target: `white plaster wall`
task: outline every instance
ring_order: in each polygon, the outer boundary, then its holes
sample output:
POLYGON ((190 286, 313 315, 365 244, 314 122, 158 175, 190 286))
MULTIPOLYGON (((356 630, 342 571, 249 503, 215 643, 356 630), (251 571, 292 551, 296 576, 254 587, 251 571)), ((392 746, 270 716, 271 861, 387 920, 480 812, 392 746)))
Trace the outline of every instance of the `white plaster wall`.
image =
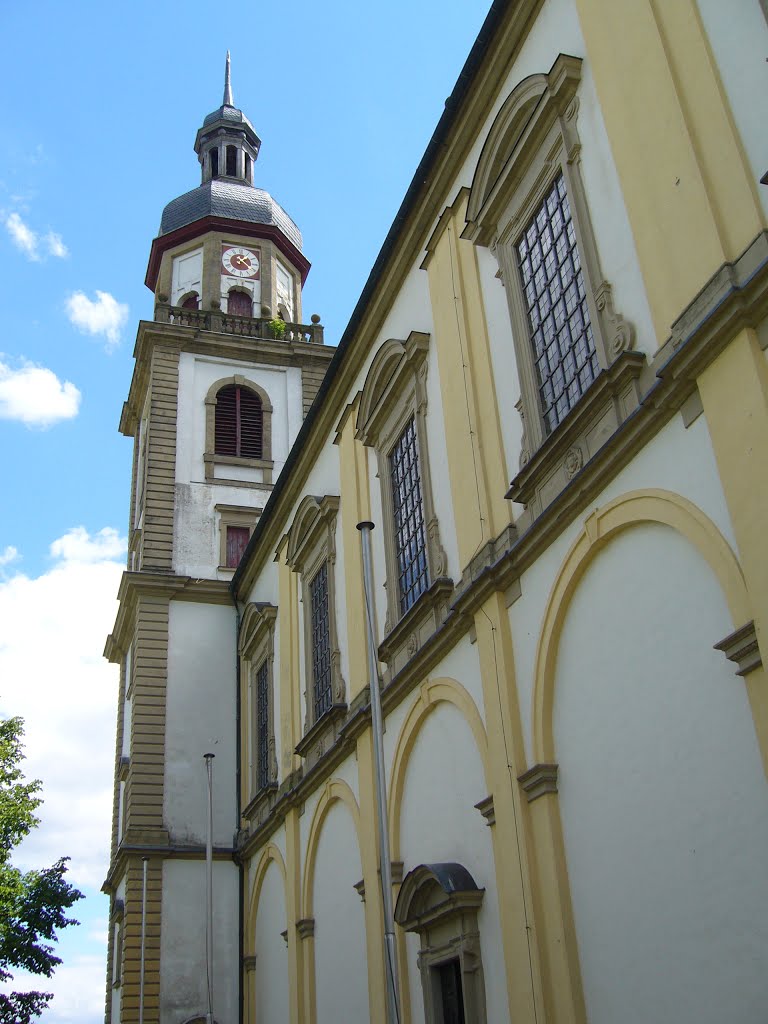
MULTIPOLYGON (((163 867, 160 995, 160 1024, 176 1024, 205 1015, 207 1004, 205 961, 206 908, 205 861, 164 860, 163 867)), ((236 866, 230 862, 214 862, 213 879, 213 992, 214 1014, 217 1024, 238 1024, 239 961, 238 938, 238 875, 236 866)))
MULTIPOLYGON (((481 762, 470 728, 460 711, 453 705, 440 702, 425 720, 415 742, 407 768, 401 808, 401 855, 406 873, 423 863, 459 862, 469 870, 478 886, 486 890, 478 920, 484 976, 488 1021, 497 1024, 508 1020, 507 1003, 498 902, 490 830, 474 804, 488 795, 481 762)), ((415 957, 417 942, 409 941, 409 978, 413 1021, 424 1020, 424 1013, 420 979, 415 957)))
POLYGON ((227 606, 172 601, 170 605, 165 750, 164 819, 173 843, 204 844, 207 818, 207 783, 203 754, 214 752, 214 843, 230 847, 237 824, 235 800, 236 681, 235 676, 235 609, 227 606))
POLYGON ((594 501, 540 556, 521 578, 522 596, 510 609, 521 717, 528 759, 531 760, 531 697, 537 643, 547 600, 562 562, 589 514, 624 493, 646 489, 664 489, 679 494, 688 499, 711 519, 738 555, 735 537, 720 483, 705 417, 700 415, 687 430, 678 414, 663 428, 614 479, 594 501))
MULTIPOLYGON (((278 605, 279 579, 278 563, 271 557, 267 556, 248 596, 248 601, 255 602, 265 602, 278 605)), ((246 607, 242 604, 241 611, 246 607)))
POLYGON ((598 554, 577 588, 565 622, 558 655, 554 710, 554 725, 563 829, 588 1017, 592 1024, 668 1024, 746 1024, 763 1019, 768 1001, 768 882, 764 852, 768 843, 768 794, 744 683, 713 644, 734 629, 719 584, 699 554, 676 531, 654 524, 629 529, 598 554))
POLYGON ((471 642, 466 633, 429 672, 429 679, 436 679, 445 677, 455 680, 466 689, 473 700, 482 719, 485 720, 484 702, 480 667, 476 644, 471 642))
POLYGON ((245 487, 206 482, 204 465, 206 408, 205 399, 210 388, 217 380, 238 374, 258 385, 266 391, 272 405, 272 430, 273 482, 279 475, 303 419, 300 369, 293 367, 274 367, 199 356, 185 352, 180 355, 178 401, 174 548, 174 569, 177 573, 216 579, 220 556, 219 526, 215 506, 221 504, 264 508, 272 488, 259 486, 263 476, 263 470, 246 470, 236 467, 218 467, 217 474, 253 482, 253 486, 245 487))
POLYGON ((288 949, 281 933, 288 928, 285 909, 285 891, 283 877, 273 861, 267 868, 262 884, 255 925, 254 949, 256 954, 256 965, 253 980, 256 1020, 261 1024, 285 1024, 289 1019, 288 949))
MULTIPOLYGON (((412 330, 433 334, 434 330, 430 300, 428 276, 425 270, 420 269, 420 264, 423 257, 420 257, 409 270, 395 298, 378 335, 379 345, 391 337, 405 341, 412 330)), ((363 387, 364 375, 358 386, 363 387)))
POLYGON ((519 381, 509 309, 505 288, 497 274, 499 266, 495 257, 486 247, 476 247, 482 296, 486 317, 492 365, 498 382, 496 395, 506 466, 506 480, 510 480, 517 474, 522 446, 522 419, 514 407, 520 396, 519 381))
POLYGON ((339 800, 330 807, 320 835, 315 865, 313 914, 315 921, 314 941, 317 1024, 338 1024, 342 1021, 361 1022, 369 1020, 369 1010, 364 907, 354 886, 362 877, 359 849, 354 824, 347 808, 339 800))
MULTIPOLYGON (((768 48, 768 25, 759 0, 734 0, 726 5, 720 0, 697 0, 700 14, 731 110, 756 182, 761 178, 768 168, 768 137, 765 130, 765 97, 768 93, 768 64, 765 59, 768 48)), ((764 210, 768 215, 768 189, 757 184, 757 192, 764 210)))

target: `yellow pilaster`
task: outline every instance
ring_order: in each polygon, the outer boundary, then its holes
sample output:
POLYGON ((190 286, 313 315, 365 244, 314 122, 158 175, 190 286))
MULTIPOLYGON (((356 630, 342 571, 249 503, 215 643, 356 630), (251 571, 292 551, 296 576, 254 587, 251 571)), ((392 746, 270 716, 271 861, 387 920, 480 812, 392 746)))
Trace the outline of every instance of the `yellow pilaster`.
POLYGON ((698 384, 720 477, 738 548, 738 552, 753 615, 758 642, 765 666, 748 674, 745 678, 765 769, 768 775, 768 652, 766 639, 768 626, 768 535, 765 528, 768 514, 768 365, 753 329, 743 329, 699 377, 698 384))
POLYGON ((465 566, 482 545, 500 533, 511 520, 511 506, 504 498, 508 483, 488 333, 475 246, 459 237, 464 226, 468 193, 463 191, 452 208, 445 211, 430 246, 426 264, 428 273, 443 409, 449 472, 461 566, 465 566))
POLYGON ((295 746, 302 734, 299 682, 301 675, 299 667, 299 635, 298 590, 295 575, 285 561, 286 544, 284 541, 278 553, 279 562, 280 654, 280 721, 281 753, 280 776, 283 779, 300 766, 301 760, 295 752, 295 746))
POLYGON ((299 819, 298 809, 293 808, 288 811, 285 820, 286 852, 286 916, 288 947, 289 1019, 289 1024, 309 1024, 314 1018, 311 995, 308 989, 306 974, 304 940, 300 937, 296 924, 303 917, 303 909, 301 903, 301 853, 299 819))
POLYGON ((517 695, 511 633, 504 595, 494 594, 474 615, 486 717, 490 786, 494 804, 495 823, 492 827, 499 904, 503 909, 501 920, 510 1015, 515 1021, 538 1024, 545 1020, 566 1024, 576 1024, 585 1020, 580 985, 563 964, 562 934, 543 927, 535 912, 531 866, 540 858, 552 860, 551 838, 544 830, 533 836, 528 804, 516 778, 526 770, 525 756, 517 695))
POLYGON ((694 0, 613 0, 576 0, 588 58, 624 196, 659 342, 665 341, 671 324, 723 262, 736 258, 765 225, 756 190, 694 0))
POLYGON ((358 522, 371 520, 367 467, 367 450, 354 436, 359 395, 346 408, 337 429, 336 443, 339 449, 340 471, 340 494, 344 496, 340 506, 342 540, 344 551, 345 575, 345 607, 347 619, 347 650, 349 662, 349 700, 353 699, 367 684, 368 678, 362 559, 360 533, 357 529, 358 522))

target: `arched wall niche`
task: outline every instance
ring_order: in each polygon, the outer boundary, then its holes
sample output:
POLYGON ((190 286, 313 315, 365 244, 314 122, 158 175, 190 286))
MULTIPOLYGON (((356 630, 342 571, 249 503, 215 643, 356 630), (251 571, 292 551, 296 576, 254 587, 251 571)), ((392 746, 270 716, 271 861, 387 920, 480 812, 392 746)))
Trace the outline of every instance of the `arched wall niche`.
MULTIPOLYGON (((735 628, 740 627, 752 618, 745 582, 737 559, 729 545, 712 521, 689 500, 671 491, 656 489, 625 493, 590 514, 559 570, 548 599, 536 653, 533 696, 533 761, 540 764, 557 763, 553 732, 553 711, 555 695, 555 672, 560 637, 571 600, 580 581, 596 555, 620 533, 642 523, 656 523, 667 526, 681 534, 694 546, 711 568, 720 584, 735 628)), ((722 638, 713 637, 713 643, 722 638)))
POLYGON ((487 784, 490 778, 488 760, 487 737, 482 719, 475 703, 468 691, 455 680, 446 676, 425 681, 402 726, 394 752, 388 791, 388 808, 390 839, 393 859, 401 860, 400 827, 400 810, 407 771, 411 754, 425 721, 442 702, 449 703, 459 710, 471 730, 482 765, 487 784))

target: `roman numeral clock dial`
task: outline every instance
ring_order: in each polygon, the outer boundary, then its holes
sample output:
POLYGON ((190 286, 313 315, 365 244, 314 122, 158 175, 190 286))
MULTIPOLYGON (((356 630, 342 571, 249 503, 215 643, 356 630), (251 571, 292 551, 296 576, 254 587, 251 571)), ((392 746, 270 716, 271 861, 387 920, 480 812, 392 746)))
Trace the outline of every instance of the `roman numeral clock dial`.
POLYGON ((243 247, 229 247, 222 252, 222 266, 225 273, 231 276, 242 278, 257 278, 260 265, 258 255, 253 251, 243 247))

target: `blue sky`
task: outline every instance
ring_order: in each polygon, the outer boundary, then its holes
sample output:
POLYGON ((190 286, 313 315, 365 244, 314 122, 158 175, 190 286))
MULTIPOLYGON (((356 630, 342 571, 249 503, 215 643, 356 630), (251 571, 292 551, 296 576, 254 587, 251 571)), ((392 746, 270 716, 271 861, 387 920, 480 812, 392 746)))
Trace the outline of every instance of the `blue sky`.
POLYGON ((78 909, 83 924, 61 942, 65 963, 51 986, 57 998, 43 1020, 93 1024, 102 1018, 106 901, 97 894, 107 863, 116 682, 114 670, 100 659, 124 557, 131 446, 116 430, 128 389, 137 321, 152 315, 152 296, 143 283, 149 251, 165 203, 200 183, 193 138, 204 116, 221 104, 225 52, 231 49, 234 102, 248 114, 263 142, 254 182, 272 193, 299 225, 312 268, 304 292, 304 314, 320 313, 329 345, 337 341, 489 7, 490 0, 392 0, 384 6, 348 2, 217 4, 136 1, 127 4, 41 2, 3 4, 0 94, 5 98, 0 150, 0 438, 4 469, 0 507, 0 713, 26 716, 29 773, 44 779, 43 826, 22 853, 28 866, 39 866, 71 853, 72 875, 88 895, 78 909))

